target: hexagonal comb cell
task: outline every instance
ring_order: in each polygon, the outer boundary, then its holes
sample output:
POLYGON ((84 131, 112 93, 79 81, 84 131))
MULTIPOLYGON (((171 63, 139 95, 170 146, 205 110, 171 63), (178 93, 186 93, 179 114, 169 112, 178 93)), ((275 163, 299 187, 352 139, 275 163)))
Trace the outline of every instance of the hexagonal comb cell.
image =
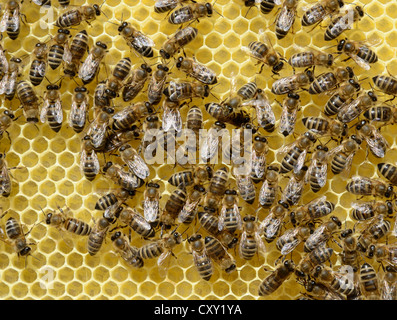
MULTIPOLYGON (((70 42, 82 29, 87 33, 89 50, 84 49, 80 60, 84 61, 97 43, 105 44, 104 56, 98 72, 85 85, 89 96, 86 126, 81 133, 76 133, 69 119, 73 106, 75 88, 84 85, 77 75, 73 80, 62 72, 63 65, 53 70, 48 67, 40 85, 33 87, 42 111, 50 86, 59 85, 62 104, 60 115, 64 118, 58 132, 51 125, 48 110, 38 122, 26 120, 26 112, 19 108, 21 97, 5 101, 2 108, 12 109, 16 116, 2 137, 0 152, 5 152, 12 187, 9 197, 0 197, 0 207, 19 221, 32 249, 31 256, 17 256, 10 244, 0 241, 0 267, 1 273, 0 296, 4 299, 259 299, 258 291, 272 271, 290 258, 297 265, 306 255, 303 242, 298 244, 295 250, 281 259, 277 240, 265 242, 263 255, 255 254, 251 261, 240 258, 238 246, 227 250, 237 266, 231 274, 214 262, 212 277, 206 282, 195 268, 189 237, 196 232, 207 234, 198 221, 189 226, 179 225, 178 232, 183 233, 181 243, 174 247, 167 272, 158 266, 157 259, 144 259, 144 266, 138 269, 131 258, 121 256, 110 237, 120 229, 127 240, 131 237, 132 251, 155 241, 173 230, 156 227, 155 239, 146 239, 124 225, 110 225, 107 236, 98 253, 93 255, 86 250, 89 236, 75 230, 83 225, 95 228, 103 213, 95 208, 98 199, 118 187, 101 172, 91 182, 80 169, 81 146, 91 124, 98 120, 93 101, 98 84, 110 78, 118 60, 128 57, 134 71, 144 64, 151 68, 152 75, 163 61, 169 69, 166 87, 171 80, 186 81, 193 80, 175 67, 175 59, 186 56, 208 66, 217 73, 218 83, 204 99, 195 98, 180 110, 184 122, 190 106, 196 105, 202 110, 205 128, 209 128, 215 120, 205 109, 206 104, 212 102, 224 103, 233 93, 233 83, 244 84, 252 81, 267 95, 277 119, 276 130, 272 132, 260 131, 268 140, 267 164, 282 164, 278 152, 282 147, 294 141, 306 130, 302 122, 303 117, 322 116, 326 95, 310 95, 307 87, 299 91, 301 105, 296 114, 295 134, 284 137, 278 130, 285 96, 277 95, 270 91, 275 80, 302 72, 301 68, 292 69, 288 62, 289 57, 310 47, 333 54, 335 65, 350 65, 359 84, 366 90, 370 90, 368 77, 384 73, 385 68, 395 74, 396 31, 396 4, 391 1, 356 1, 355 5, 363 5, 365 14, 336 40, 325 41, 323 34, 335 15, 326 16, 320 26, 304 27, 300 21, 306 10, 314 5, 312 1, 299 1, 296 21, 283 39, 278 40, 275 31, 281 22, 275 22, 283 13, 279 5, 270 13, 264 14, 260 6, 247 8, 242 1, 217 0, 210 18, 205 15, 193 20, 189 26, 197 29, 197 35, 171 58, 162 61, 160 53, 164 43, 180 30, 179 26, 170 24, 167 13, 155 12, 154 1, 142 0, 107 0, 100 4, 96 1, 71 0, 74 9, 82 6, 94 15, 70 29, 70 42), (345 37, 359 41, 370 39, 379 60, 367 71, 343 54, 338 53, 337 42, 345 37), (249 56, 246 50, 252 41, 264 41, 264 34, 285 66, 275 73, 269 65, 249 56), (141 57, 135 47, 141 43, 128 44, 128 38, 121 35, 123 23, 148 36, 150 40, 141 39, 143 45, 153 45, 153 56, 141 57), (72 213, 69 229, 48 224, 48 214, 58 212, 60 208, 69 208, 72 213)), ((24 1, 20 6, 23 22, 18 36, 14 41, 9 28, 3 32, 2 46, 6 51, 6 58, 22 58, 18 80, 29 80, 35 45, 40 42, 53 43, 58 30, 53 23, 66 11, 57 6, 43 7, 24 1)), ((360 201, 345 189, 346 178, 328 173, 328 180, 320 192, 315 193, 306 185, 299 204, 305 204, 317 197, 326 196, 335 206, 334 214, 342 223, 341 230, 352 228, 355 223, 350 214, 353 202, 360 201)), ((141 212, 147 182, 158 182, 162 208, 176 188, 167 182, 171 172, 191 169, 186 167, 155 163, 150 165, 149 176, 134 195, 126 198, 125 203, 141 212)), ((395 162, 393 149, 382 159, 376 158, 364 141, 353 162, 350 177, 357 175, 382 179, 376 165, 382 162, 395 162)), ((261 289, 271 291, 264 299, 297 299, 305 289, 294 279, 296 275, 292 275, 274 292, 268 287, 261 289)), ((257 196, 252 206, 239 197, 238 203, 243 217, 250 214, 262 221, 270 214, 268 209, 261 209, 257 196)), ((341 264, 337 254, 342 252, 339 232, 327 243, 336 253, 330 260, 335 271, 341 264)), ((109 161, 123 165, 117 150, 97 154, 101 168, 109 161)), ((390 147, 395 147, 396 129, 390 125, 382 130, 390 147)), ((111 103, 116 112, 130 104, 122 100, 121 92, 111 103)), ((146 84, 132 102, 146 102, 148 88, 146 84)), ((322 145, 332 148, 339 143, 329 138, 321 138, 322 145)), ((293 176, 291 171, 280 180, 279 187, 284 188, 293 176)), ((256 121, 255 104, 243 107, 256 121)), ((292 226, 287 216, 279 231, 283 233, 292 226)), ((236 179, 231 173, 227 188, 236 188, 236 179)), ((154 107, 157 116, 163 117, 162 102, 154 107)), ((326 71, 325 67, 317 65, 314 72, 316 76, 326 71)), ((129 144, 138 149, 140 141, 132 138, 129 144)), ((183 1, 182 6, 176 5, 177 10, 194 3, 183 1)), ((136 123, 139 130, 144 128, 143 118, 136 123)), ((254 185, 258 196, 262 182, 254 185)), ((314 222, 318 228, 326 219, 314 222)), ((0 224, 3 228, 7 220, 5 215, 0 224)), ((388 99, 376 91, 382 101, 388 99)), ((349 123, 351 132, 357 129, 349 123)))

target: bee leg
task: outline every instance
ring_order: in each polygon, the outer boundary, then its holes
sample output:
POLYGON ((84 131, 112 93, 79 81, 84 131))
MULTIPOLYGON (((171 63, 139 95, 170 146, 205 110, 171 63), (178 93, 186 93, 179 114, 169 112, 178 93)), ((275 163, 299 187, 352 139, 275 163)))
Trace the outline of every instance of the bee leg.
POLYGON ((21 17, 21 21, 26 25, 28 23, 26 15, 21 13, 20 15, 21 17))

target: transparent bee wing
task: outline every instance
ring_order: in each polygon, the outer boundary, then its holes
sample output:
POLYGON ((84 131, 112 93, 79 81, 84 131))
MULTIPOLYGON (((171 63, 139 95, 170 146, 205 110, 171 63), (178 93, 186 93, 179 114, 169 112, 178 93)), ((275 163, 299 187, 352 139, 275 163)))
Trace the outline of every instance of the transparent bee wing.
MULTIPOLYGON (((92 168, 94 173, 97 174, 99 173, 100 169, 100 165, 98 157, 95 151, 93 151, 88 155, 85 149, 83 149, 81 153, 80 160, 80 168, 82 171, 84 167, 86 162, 87 162, 87 157, 91 157, 90 161, 93 166, 92 168)), ((83 174, 85 173, 83 172, 82 172, 83 174)))
POLYGON ((9 19, 10 15, 10 14, 9 10, 5 10, 1 21, 0 22, 0 32, 2 32, 6 31, 7 23, 9 19))
POLYGON ((200 149, 201 159, 206 162, 206 161, 210 160, 214 157, 218 150, 219 140, 217 133, 217 129, 211 128, 208 133, 208 134, 203 141, 203 142, 200 149))
POLYGON ((259 202, 262 206, 265 205, 266 201, 266 200, 269 196, 269 194, 273 194, 273 192, 270 192, 269 188, 269 184, 267 180, 266 179, 263 183, 261 188, 259 192, 259 202))
POLYGON ((291 134, 294 130, 297 117, 297 109, 295 109, 290 112, 287 107, 283 106, 282 112, 280 120, 279 129, 280 133, 284 134, 287 133, 287 135, 291 134))
POLYGON ((203 250, 202 254, 199 254, 197 251, 193 250, 192 252, 194 264, 195 266, 200 265, 201 265, 205 262, 212 270, 212 262, 208 255, 207 254, 205 250, 203 250))
POLYGON ((302 240, 299 240, 297 236, 299 231, 299 228, 294 228, 292 229, 288 229, 284 234, 279 237, 280 241, 277 241, 278 248, 280 251, 282 255, 286 255, 293 251, 299 244, 302 240), (280 244, 283 243, 282 245, 280 244))
POLYGON ((159 269, 159 273, 163 276, 165 276, 167 272, 170 265, 172 256, 172 252, 170 250, 166 250, 160 255, 157 261, 157 264, 159 269))
POLYGON ((298 158, 296 163, 294 167, 294 173, 297 174, 299 173, 303 166, 306 158, 307 152, 306 148, 305 150, 302 151, 298 158))
POLYGON ((56 101, 53 110, 54 111, 53 114, 54 118, 57 123, 62 123, 63 119, 63 115, 62 108, 61 100, 59 99, 57 100, 56 101))
POLYGON ((92 144, 94 148, 99 148, 101 145, 103 141, 104 138, 105 140, 107 123, 96 123, 94 122, 92 126, 89 127, 88 133, 91 137, 92 144))
POLYGON ((218 230, 221 231, 224 229, 225 217, 225 216, 227 212, 227 211, 226 207, 223 206, 219 215, 218 222, 218 230))
POLYGON ((40 121, 43 123, 45 123, 47 116, 47 114, 49 106, 49 100, 47 99, 45 99, 43 105, 42 109, 41 107, 40 116, 40 121))
POLYGON ((2 194, 5 193, 9 194, 11 191, 11 181, 7 167, 7 165, 5 165, 1 168, 0 173, 0 189, 2 194))
POLYGON ((247 241, 247 232, 245 231, 243 232, 242 232, 239 245, 238 247, 239 251, 239 255, 241 259, 245 259, 242 257, 244 257, 243 252, 243 246, 247 241))
POLYGON ((309 167, 306 175, 305 180, 307 182, 311 176, 315 176, 317 183, 320 187, 322 187, 326 184, 327 176, 328 165, 327 162, 322 163, 317 160, 318 159, 313 159, 309 167))
POLYGON ((264 177, 266 164, 266 157, 264 153, 262 153, 258 155, 254 148, 251 155, 252 171, 252 172, 255 178, 257 179, 261 179, 264 177))
POLYGON ((297 204, 299 201, 301 197, 305 181, 303 180, 305 179, 299 180, 298 180, 294 177, 292 177, 288 182, 288 183, 284 190, 283 195, 283 199, 293 203, 293 204, 297 204))
POLYGON ((16 31, 20 29, 20 17, 19 6, 15 8, 13 14, 11 21, 12 28, 11 30, 15 32, 16 31))
POLYGON ((83 80, 89 80, 96 71, 99 65, 100 61, 100 59, 95 59, 91 51, 81 66, 79 70, 79 78, 83 80))
POLYGON ((14 72, 13 72, 9 78, 9 79, 6 84, 5 87, 4 93, 6 94, 10 94, 15 91, 16 87, 16 83, 17 77, 18 72, 16 71, 14 72))
POLYGON ((168 131, 172 129, 172 127, 175 131, 180 132, 182 129, 182 120, 181 115, 179 109, 175 108, 170 108, 163 106, 163 110, 164 108, 162 123, 164 131, 168 131))
POLYGON ((349 54, 349 55, 357 64, 359 66, 365 70, 370 70, 371 66, 370 65, 367 61, 359 57, 358 55, 354 54, 349 54))
POLYGON ((159 213, 159 200, 157 199, 152 200, 150 199, 145 199, 143 203, 143 210, 145 219, 150 223, 156 221, 159 213))
POLYGON ((255 239, 257 243, 258 247, 258 253, 259 255, 263 255, 267 252, 266 251, 265 245, 259 233, 257 232, 255 232, 255 239))
POLYGON ((46 63, 43 61, 42 61, 32 69, 34 69, 34 72, 38 73, 40 76, 44 77, 46 73, 46 63))
POLYGON ((154 47, 155 44, 154 41, 140 31, 136 31, 132 41, 131 40, 131 45, 136 48, 143 48, 150 47, 154 47))
POLYGON ((63 61, 67 63, 68 64, 70 64, 72 59, 72 54, 69 48, 69 47, 68 43, 65 43, 64 48, 63 61))
POLYGON ((358 211, 364 215, 366 215, 371 214, 371 213, 373 210, 373 202, 371 201, 367 202, 353 202, 351 205, 352 209, 358 211))
POLYGON ((182 7, 176 11, 173 12, 177 12, 176 13, 173 18, 174 25, 175 24, 182 24, 189 21, 194 20, 195 18, 192 11, 188 8, 190 7, 184 6, 186 7, 182 7))
POLYGON ((375 156, 379 158, 383 158, 388 147, 389 146, 387 141, 379 131, 374 127, 372 131, 372 135, 368 137, 369 136, 365 136, 365 139, 371 151, 375 156))
POLYGON ((129 169, 137 176, 142 179, 144 179, 148 177, 150 173, 150 171, 146 163, 145 162, 134 149, 134 154, 132 158, 133 159, 127 158, 125 157, 123 153, 121 156, 122 160, 126 163, 129 169))
POLYGON ((87 104, 85 100, 79 105, 74 101, 73 100, 71 107, 71 109, 69 115, 69 124, 72 128, 75 124, 76 125, 80 127, 84 126, 86 119, 87 104))
POLYGON ((341 175, 343 178, 347 178, 349 176, 353 160, 355 153, 356 152, 352 152, 347 158, 347 160, 344 168, 342 172, 341 171, 341 175))
POLYGON ((324 241, 324 233, 326 228, 325 225, 322 225, 317 228, 314 231, 307 239, 305 245, 306 245, 313 248, 316 247, 324 241))
POLYGON ((296 14, 296 10, 294 9, 290 9, 286 7, 283 7, 280 12, 276 23, 277 27, 284 31, 289 31, 293 24, 295 20, 296 14))
POLYGON ((207 66, 194 62, 192 68, 192 72, 190 75, 201 82, 206 83, 208 83, 208 79, 212 79, 216 78, 216 76, 215 72, 207 67, 207 66))
POLYGON ((7 74, 9 69, 9 64, 7 58, 6 58, 4 50, 1 49, 0 52, 0 64, 2 67, 4 74, 7 74))
POLYGON ((265 237, 270 238, 274 238, 277 234, 280 229, 282 221, 281 219, 276 219, 273 217, 270 222, 270 224, 265 227, 264 232, 265 237))
POLYGON ((0 94, 4 94, 6 90, 8 82, 9 75, 7 74, 5 74, 1 80, 0 83, 0 94))

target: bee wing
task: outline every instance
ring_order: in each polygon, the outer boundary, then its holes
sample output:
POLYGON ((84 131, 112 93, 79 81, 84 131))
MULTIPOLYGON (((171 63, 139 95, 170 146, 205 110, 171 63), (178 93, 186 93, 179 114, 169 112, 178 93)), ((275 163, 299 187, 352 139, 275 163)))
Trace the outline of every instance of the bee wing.
POLYGON ((306 148, 299 156, 296 163, 294 167, 294 173, 296 174, 300 173, 299 172, 302 168, 304 164, 306 158, 307 152, 306 148))
POLYGON ((243 251, 243 245, 246 243, 247 239, 247 232, 245 231, 243 231, 241 235, 239 246, 238 249, 239 247, 239 254, 240 258, 244 259, 243 258, 243 254, 242 249, 243 251))
POLYGON ((197 79, 202 82, 205 82, 206 79, 212 79, 216 77, 216 76, 215 72, 206 66, 196 62, 194 62, 192 68, 192 74, 194 74, 196 79, 197 79))
POLYGON ((365 139, 369 147, 372 152, 376 157, 383 158, 385 155, 386 150, 388 147, 388 143, 387 141, 379 131, 374 127, 372 131, 372 135, 370 137, 366 136, 365 135, 365 139))
POLYGON ((40 63, 36 65, 33 69, 34 69, 34 72, 37 72, 40 76, 44 77, 46 73, 46 63, 43 61, 40 62, 40 63))
POLYGON ((170 250, 166 250, 160 255, 158 259, 157 264, 159 268, 159 272, 163 275, 165 275, 166 274, 171 262, 172 255, 172 251, 170 250))
POLYGON ((150 223, 151 222, 155 222, 157 219, 159 212, 159 200, 157 199, 153 200, 149 199, 145 199, 143 203, 144 214, 144 218, 150 223))
POLYGON ((100 60, 98 59, 94 59, 94 56, 92 52, 90 52, 87 57, 86 59, 81 66, 79 70, 79 78, 83 80, 88 80, 97 69, 98 65, 99 67, 100 60))
POLYGON ((9 64, 7 58, 6 58, 4 50, 1 49, 0 52, 0 65, 2 66, 3 70, 4 73, 7 74, 9 69, 9 64))
POLYGON ((370 70, 370 64, 365 60, 359 57, 358 55, 354 54, 349 54, 349 55, 357 64, 359 66, 365 70, 370 70))
MULTIPOLYGON (((100 170, 100 165, 98 157, 95 151, 92 151, 90 155, 89 155, 92 159, 93 168, 95 173, 98 174, 100 170)), ((88 155, 86 151, 86 150, 83 149, 81 153, 80 160, 80 169, 82 170, 87 160, 88 155)))
POLYGON ((14 31, 14 32, 19 30, 20 28, 20 17, 19 6, 17 6, 14 10, 13 15, 11 21, 12 29, 10 30, 14 31))
POLYGON ((322 187, 326 184, 327 176, 328 165, 327 162, 319 163, 318 159, 313 159, 308 169, 305 179, 306 183, 312 175, 314 175, 316 179, 319 186, 322 187), (314 174, 313 171, 314 169, 317 169, 314 174))
POLYGON ((62 123, 63 119, 63 115, 62 108, 61 100, 59 99, 55 102, 54 111, 54 118, 57 123, 62 123))
POLYGON ((150 173, 150 171, 147 165, 143 159, 136 153, 132 161, 130 161, 126 162, 128 166, 139 178, 144 179, 148 177, 150 173))
POLYGON ((6 165, 5 165, 1 168, 0 173, 0 189, 2 194, 5 193, 10 193, 11 189, 11 181, 9 173, 6 165))
POLYGON ((219 215, 218 222, 218 230, 221 231, 224 229, 224 225, 226 212, 227 212, 226 207, 222 206, 222 208, 219 215))
POLYGON ((69 48, 69 47, 68 43, 65 43, 64 48, 63 61, 64 61, 68 64, 70 64, 72 59, 72 54, 69 48))
POLYGON ((295 109, 291 112, 285 107, 283 107, 282 110, 281 119, 280 117, 279 131, 282 133, 286 132, 288 135, 292 133, 294 129, 297 117, 297 109, 295 109))
POLYGON ((266 158, 265 153, 262 153, 258 155, 254 148, 251 155, 252 171, 255 176, 255 178, 259 179, 263 178, 265 172, 264 169, 266 165, 266 158))
POLYGON ((136 31, 136 35, 134 36, 132 42, 131 40, 131 45, 136 48, 151 47, 152 47, 155 45, 154 41, 140 31, 136 31))
POLYGON ((211 266, 212 269, 212 262, 208 255, 207 256, 206 250, 203 250, 202 254, 199 254, 197 251, 193 250, 192 253, 193 257, 194 265, 201 265, 205 260, 208 264, 208 266, 211 266))
POLYGON ((276 243, 278 248, 280 251, 282 255, 286 255, 293 251, 299 244, 302 241, 298 239, 297 235, 299 231, 299 228, 292 228, 294 229, 289 229, 284 232, 284 234, 279 237, 280 240, 276 243), (293 239, 292 241, 288 241, 288 239, 293 239), (283 243, 282 245, 280 244, 283 243))
POLYGON ((314 230, 314 232, 307 238, 306 243, 306 244, 310 244, 316 246, 323 242, 323 235, 326 227, 324 226, 326 225, 322 225, 320 226, 314 230))
POLYGON ((293 177, 289 181, 285 189, 284 188, 283 197, 284 199, 288 199, 288 202, 292 202, 295 204, 298 202, 301 197, 303 188, 305 181, 304 179, 300 180, 298 180, 293 177))
POLYGON ((282 7, 281 12, 280 12, 276 23, 278 28, 279 28, 284 31, 289 31, 289 30, 294 22, 295 20, 296 15, 296 11, 295 9, 291 9, 286 7, 282 7))
POLYGON ((88 135, 92 136, 91 137, 92 145, 93 143, 94 148, 98 148, 101 144, 106 135, 106 133, 107 123, 102 123, 100 124, 93 122, 88 131, 88 135))
POLYGON ((43 105, 42 109, 41 107, 40 116, 40 121, 43 123, 45 123, 47 117, 47 113, 49 105, 49 103, 48 99, 45 99, 43 105))
POLYGON ((208 134, 203 141, 203 142, 200 149, 201 159, 206 162, 214 157, 218 149, 219 143, 219 139, 215 129, 211 128, 208 133, 208 134))
POLYGON ((267 198, 268 198, 269 194, 269 184, 267 180, 266 179, 263 183, 261 188, 259 192, 259 203, 262 205, 264 205, 267 198))
POLYGON ((84 101, 79 105, 74 101, 73 100, 71 107, 71 109, 69 115, 69 125, 71 126, 76 125, 80 127, 84 126, 86 119, 86 115, 87 105, 86 101, 84 101))
POLYGON ((17 71, 14 71, 9 78, 9 79, 6 84, 5 87, 4 93, 6 94, 10 94, 15 91, 16 86, 16 82, 18 73, 17 71))
POLYGON ((372 210, 373 206, 372 200, 368 202, 353 202, 351 205, 353 210, 356 210, 364 214, 365 215, 371 213, 373 209, 372 210))
POLYGON ((182 120, 181 115, 179 109, 175 108, 162 107, 164 108, 162 123, 164 131, 168 131, 172 128, 176 129, 175 130, 175 131, 180 132, 182 129, 182 120))
POLYGON ((9 10, 5 10, 1 21, 0 22, 0 32, 2 32, 6 31, 7 23, 9 19, 10 15, 10 11, 9 10))
POLYGON ((7 87, 9 75, 7 74, 5 74, 1 80, 0 83, 0 95, 5 93, 7 87))
POLYGON ((394 293, 396 289, 395 287, 395 283, 392 287, 389 282, 384 279, 382 279, 381 284, 381 294, 382 300, 394 300, 394 296, 393 293, 394 293))

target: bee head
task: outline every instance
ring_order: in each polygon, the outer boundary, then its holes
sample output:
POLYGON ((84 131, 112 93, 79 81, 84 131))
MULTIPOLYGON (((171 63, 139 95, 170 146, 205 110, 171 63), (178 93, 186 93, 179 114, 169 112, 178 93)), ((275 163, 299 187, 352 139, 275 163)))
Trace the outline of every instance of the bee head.
POLYGON ((127 28, 128 23, 126 22, 122 22, 118 28, 118 31, 121 32, 125 29, 126 26, 127 28))
POLYGON ((100 8, 96 3, 95 5, 94 3, 93 8, 95 11, 96 16, 97 16, 101 15, 101 11, 100 8))

